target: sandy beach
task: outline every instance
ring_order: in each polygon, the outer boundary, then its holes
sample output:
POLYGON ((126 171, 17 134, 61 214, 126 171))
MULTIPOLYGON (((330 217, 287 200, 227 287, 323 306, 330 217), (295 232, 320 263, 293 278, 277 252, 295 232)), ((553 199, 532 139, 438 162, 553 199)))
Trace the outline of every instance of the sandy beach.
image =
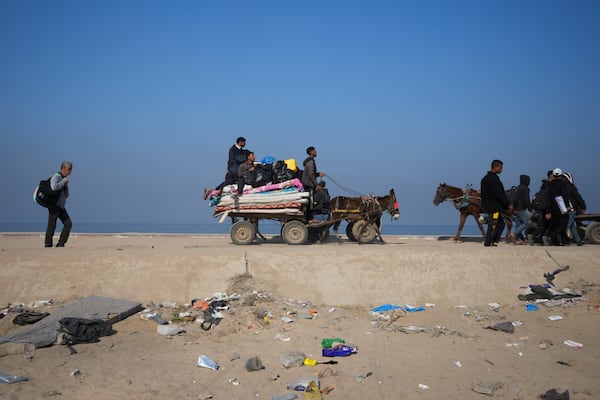
MULTIPOLYGON (((0 385, 1 399, 28 399, 52 397, 63 399, 113 398, 118 399, 271 399, 273 395, 296 394, 303 400, 306 394, 286 389, 287 382, 307 376, 319 380, 325 399, 536 399, 554 387, 559 392, 569 391, 570 399, 600 399, 600 347, 597 336, 600 325, 600 245, 554 247, 501 245, 496 248, 484 248, 479 239, 467 239, 460 243, 433 237, 386 236, 386 244, 337 243, 333 238, 319 245, 288 246, 276 236, 249 246, 235 246, 227 235, 82 235, 73 235, 65 248, 43 248, 43 237, 38 234, 0 234, 0 307, 22 303, 26 309, 51 313, 86 296, 100 296, 134 301, 183 327, 185 332, 168 338, 157 333, 158 322, 141 318, 143 311, 113 324, 114 335, 102 337, 98 343, 73 345, 76 355, 65 345, 55 345, 0 357, 0 373, 27 377, 28 381, 0 385), (196 321, 181 321, 178 313, 190 311, 192 300, 213 298, 229 296, 221 322, 205 332, 196 321), (583 296, 571 299, 536 303, 537 310, 529 311, 519 294, 527 294, 529 284, 544 285, 544 275, 566 264, 571 268, 555 276, 555 289, 583 296), (355 355, 330 359, 321 356, 321 339, 339 337, 359 348, 355 355), (283 368, 279 356, 296 350, 317 361, 335 360, 338 364, 283 368), (257 355, 266 368, 251 373, 244 368, 246 360, 257 355), (202 354, 219 363, 218 371, 195 365, 202 354), (515 333, 485 328, 510 321, 515 333), (402 308, 374 315, 371 309, 388 304, 402 308), (52 299, 52 304, 32 308, 33 302, 52 299), (565 341, 579 343, 583 347, 570 347, 565 341)), ((0 335, 8 335, 20 329, 11 322, 18 313, 8 313, 0 322, 0 335)), ((194 308, 189 319, 202 317, 194 308)))

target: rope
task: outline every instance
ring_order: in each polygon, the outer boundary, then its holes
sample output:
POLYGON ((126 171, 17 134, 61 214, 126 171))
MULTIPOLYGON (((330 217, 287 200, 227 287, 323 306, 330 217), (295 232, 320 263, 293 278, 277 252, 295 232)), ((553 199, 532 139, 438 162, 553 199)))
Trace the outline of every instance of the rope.
POLYGON ((340 184, 328 174, 327 173, 327 178, 331 181, 337 186, 348 193, 352 194, 356 196, 361 197, 363 196, 363 194, 357 191, 352 190, 345 187, 340 184))

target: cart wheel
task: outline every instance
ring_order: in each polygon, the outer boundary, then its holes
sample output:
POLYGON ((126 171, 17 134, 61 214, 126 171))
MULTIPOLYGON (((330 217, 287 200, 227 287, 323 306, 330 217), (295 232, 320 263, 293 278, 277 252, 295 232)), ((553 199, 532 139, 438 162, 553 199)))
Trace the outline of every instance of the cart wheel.
POLYGON ((587 226, 585 236, 590 243, 600 244, 600 222, 594 222, 592 223, 591 223, 587 226))
POLYGON ((291 220, 284 224, 281 232, 283 241, 288 244, 293 245, 297 245, 305 243, 308 237, 308 229, 306 225, 302 222, 297 220, 291 220))
POLYGON ((352 241, 356 241, 356 238, 353 233, 354 222, 349 222, 346 227, 346 236, 352 241))
POLYGON ((246 245, 250 244, 255 240, 256 236, 256 228, 251 222, 247 221, 238 221, 232 225, 230 232, 231 239, 235 244, 242 245, 246 245))
POLYGON ((376 236, 376 229, 374 225, 369 222, 365 220, 359 220, 353 225, 352 232, 357 241, 361 243, 368 243, 374 240, 376 236))

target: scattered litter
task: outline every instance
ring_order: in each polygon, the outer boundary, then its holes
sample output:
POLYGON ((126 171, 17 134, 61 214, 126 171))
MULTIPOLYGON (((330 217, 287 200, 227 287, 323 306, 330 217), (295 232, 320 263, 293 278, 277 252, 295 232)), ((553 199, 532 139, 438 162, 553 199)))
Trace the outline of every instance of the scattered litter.
POLYGON ((419 389, 424 390, 426 390, 430 388, 427 385, 423 384, 418 384, 419 389))
POLYGON ((548 320, 554 321, 561 320, 564 318, 562 316, 556 315, 552 315, 554 316, 550 316, 549 315, 548 320))
POLYGON ((513 326, 517 327, 518 326, 522 326, 525 324, 521 321, 516 321, 512 322, 513 326))
POLYGON ((247 360, 245 364, 246 370, 249 372, 257 371, 261 370, 265 368, 261 360, 257 355, 256 357, 252 357, 247 360))
POLYGON ((314 377, 312 376, 306 376, 308 377, 303 377, 297 378, 287 383, 286 387, 291 390, 301 391, 305 391, 311 382, 313 382, 318 386, 316 387, 320 387, 320 381, 314 377))
POLYGON ((429 308, 433 307, 436 307, 436 304, 432 303, 425 303, 426 308, 427 307, 431 307, 429 308))
POLYGON ((241 381, 239 379, 235 378, 232 378, 228 380, 229 383, 233 385, 237 385, 236 386, 241 384, 241 381))
POLYGON ((356 380, 357 382, 362 384, 363 383, 370 377, 374 374, 371 372, 369 372, 365 374, 364 375, 359 373, 358 375, 357 373, 356 380))
POLYGON ((198 367, 202 367, 214 370, 218 370, 219 366, 219 364, 211 359, 207 356, 206 355, 202 355, 198 358, 197 365, 198 367))
POLYGON ((471 390, 477 393, 493 396, 494 392, 503 387, 503 384, 498 382, 491 384, 492 385, 485 384, 481 382, 476 382, 478 383, 473 384, 471 388, 471 390))
POLYGON ((539 396, 539 400, 568 400, 570 399, 569 392, 567 389, 564 393, 560 393, 555 389, 550 389, 545 393, 539 396))
POLYGON ((497 310, 501 307, 500 304, 496 303, 489 303, 488 306, 495 311, 499 311, 497 310))
POLYGON ((230 361, 233 361, 241 358, 240 354, 236 352, 232 352, 234 353, 231 353, 229 357, 230 361))
POLYGON ((18 382, 27 381, 28 379, 27 377, 23 376, 11 375, 4 373, 0 373, 0 383, 6 383, 10 384, 18 382))
POLYGON ((80 370, 78 369, 73 370, 70 374, 71 376, 76 377, 80 376, 81 374, 80 370))
POLYGON ((433 327, 409 326, 396 326, 392 324, 388 324, 380 327, 388 331, 392 331, 401 332, 408 334, 415 333, 427 333, 435 337, 443 335, 448 335, 446 336, 454 335, 468 339, 473 338, 478 338, 478 335, 472 335, 466 334, 460 331, 450 330, 444 327, 440 326, 433 327))
POLYGON ((328 311, 328 312, 333 313, 335 311, 335 307, 331 307, 328 311))
POLYGON ((164 325, 157 325, 157 333, 158 333, 163 336, 168 337, 174 336, 180 333, 184 333, 185 331, 186 330, 182 327, 177 325, 166 325, 162 324, 164 325))
POLYGON ((36 307, 49 306, 53 304, 53 300, 52 299, 49 299, 45 300, 39 300, 35 301, 32 303, 32 307, 36 307))
POLYGON ((513 323, 508 321, 504 321, 493 325, 494 326, 488 326, 484 329, 490 329, 499 331, 503 331, 511 334, 515 331, 513 323))
POLYGON ((559 361, 555 361, 559 364, 567 366, 572 366, 572 361, 570 360, 557 360, 559 361))
POLYGON ((462 363, 459 361, 455 361, 454 363, 457 367, 461 368, 459 367, 462 367, 462 363))
POLYGON ((568 346, 578 348, 583 348, 583 344, 570 340, 565 340, 563 343, 568 346))
POLYGON ((285 323, 289 323, 294 322, 294 320, 288 317, 282 317, 281 320, 285 323))
POLYGON ((280 354, 280 361, 282 365, 286 368, 299 367, 303 366, 304 360, 306 359, 306 355, 304 353, 297 351, 291 351, 293 352, 288 352, 280 354))
POLYGON ((539 310, 539 307, 537 305, 528 303, 527 305, 526 303, 526 311, 535 311, 539 310))
POLYGON ((279 333, 274 336, 274 340, 277 340, 285 342, 292 340, 288 337, 285 337, 283 334, 279 333))
POLYGON ((326 368, 318 373, 318 378, 321 379, 325 377, 332 376, 337 376, 337 371, 330 367, 326 367, 326 368))

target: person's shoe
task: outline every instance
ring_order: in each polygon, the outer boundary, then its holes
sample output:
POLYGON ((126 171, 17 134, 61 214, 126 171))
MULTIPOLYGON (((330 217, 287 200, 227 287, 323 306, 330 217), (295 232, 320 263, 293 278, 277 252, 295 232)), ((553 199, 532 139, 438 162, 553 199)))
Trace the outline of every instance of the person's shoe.
POLYGON ((522 245, 525 243, 522 240, 518 239, 514 241, 514 244, 517 245, 522 245))
POLYGON ((61 247, 65 247, 65 245, 64 244, 60 244, 60 243, 56 245, 57 248, 61 247))
POLYGON ((211 191, 209 189, 205 188, 204 190, 204 194, 203 197, 205 201, 209 196, 211 191))
POLYGON ((53 247, 52 244, 47 244, 46 243, 45 248, 52 248, 53 247))
POLYGON ((577 244, 575 245, 579 246, 583 246, 584 243, 581 241, 575 243, 577 244))

